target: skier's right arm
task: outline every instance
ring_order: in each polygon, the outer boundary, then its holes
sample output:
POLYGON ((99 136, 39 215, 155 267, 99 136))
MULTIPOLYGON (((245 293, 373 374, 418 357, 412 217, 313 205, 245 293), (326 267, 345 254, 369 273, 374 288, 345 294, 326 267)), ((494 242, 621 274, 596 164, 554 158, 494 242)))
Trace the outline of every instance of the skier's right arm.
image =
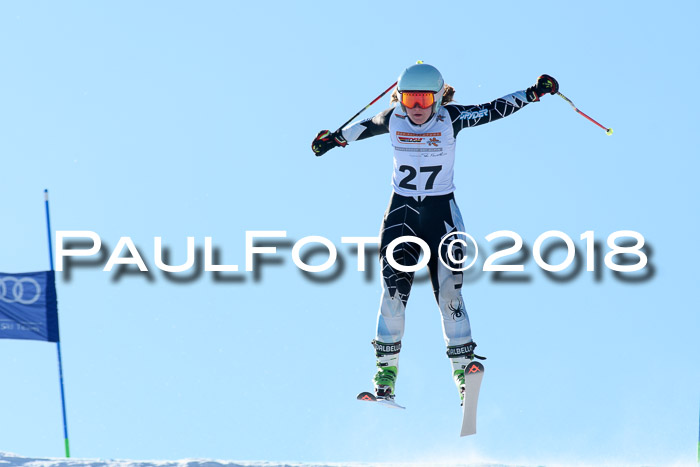
POLYGON ((338 146, 345 147, 348 142, 365 139, 374 136, 384 134, 389 132, 389 119, 395 107, 392 107, 371 118, 361 121, 343 129, 333 133, 327 130, 321 130, 312 143, 312 150, 316 156, 321 156, 331 149, 338 146))
POLYGON ((316 156, 321 156, 331 149, 338 146, 344 147, 347 145, 347 141, 342 135, 342 131, 337 131, 332 133, 328 130, 321 130, 314 139, 311 146, 312 150, 316 156))

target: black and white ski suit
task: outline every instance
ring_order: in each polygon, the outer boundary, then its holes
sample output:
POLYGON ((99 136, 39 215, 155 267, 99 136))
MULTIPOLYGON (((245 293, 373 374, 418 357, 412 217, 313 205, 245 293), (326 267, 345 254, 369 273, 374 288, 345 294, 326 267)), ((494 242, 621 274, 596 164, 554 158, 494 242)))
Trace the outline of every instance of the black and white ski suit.
MULTIPOLYGON (((380 344, 400 344, 404 331, 405 309, 414 276, 414 272, 402 272, 392 267, 386 259, 387 246, 394 240, 402 236, 417 236, 427 243, 431 251, 428 267, 435 297, 442 315, 444 336, 449 355, 467 353, 473 348, 470 324, 461 293, 462 273, 448 269, 438 258, 439 253, 448 264, 455 266, 438 247, 442 237, 451 232, 465 231, 461 215, 454 198, 453 170, 455 158, 456 137, 461 130, 491 122, 510 115, 528 104, 525 91, 519 91, 482 105, 463 106, 452 103, 441 106, 428 122, 421 125, 414 125, 399 105, 388 109, 371 118, 345 128, 341 134, 349 142, 389 133, 394 150, 393 193, 381 227, 380 256, 382 276, 382 293, 377 323, 376 339, 380 344)), ((401 266, 414 266, 419 262, 420 246, 406 242, 395 246, 393 257, 401 266)), ((460 245, 453 246, 453 258, 460 258, 460 245)), ((401 347, 397 345, 385 351, 392 353, 401 347)))

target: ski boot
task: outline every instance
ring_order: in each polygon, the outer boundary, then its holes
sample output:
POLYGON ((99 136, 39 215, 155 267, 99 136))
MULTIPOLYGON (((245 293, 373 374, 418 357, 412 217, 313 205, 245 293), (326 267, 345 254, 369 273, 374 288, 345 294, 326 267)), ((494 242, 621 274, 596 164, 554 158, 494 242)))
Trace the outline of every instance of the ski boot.
POLYGON ((478 356, 473 353, 473 351, 476 346, 475 342, 469 342, 469 343, 457 346, 449 346, 448 349, 447 354, 450 359, 452 366, 454 380, 460 395, 460 405, 463 404, 466 388, 465 379, 465 370, 474 358, 485 359, 485 357, 478 356))
POLYGON ((375 340, 372 342, 375 348, 376 353, 378 370, 374 377, 375 394, 378 399, 386 399, 393 400, 395 395, 395 384, 398 373, 398 355, 401 345, 400 341, 392 344, 382 343, 375 340))
POLYGON ((375 392, 378 399, 394 399, 395 384, 398 372, 398 366, 389 366, 381 367, 379 363, 378 364, 379 368, 374 378, 375 392))

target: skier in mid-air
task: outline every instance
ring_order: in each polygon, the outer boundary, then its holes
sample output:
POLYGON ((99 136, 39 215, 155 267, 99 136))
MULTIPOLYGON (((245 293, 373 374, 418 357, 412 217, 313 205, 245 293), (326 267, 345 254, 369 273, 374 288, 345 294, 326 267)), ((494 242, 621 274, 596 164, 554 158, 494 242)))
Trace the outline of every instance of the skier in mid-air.
MULTIPOLYGON (((465 231, 461 215, 454 198, 453 169, 455 157, 456 137, 461 130, 497 120, 510 115, 546 95, 558 92, 558 81, 547 75, 540 76, 535 85, 485 104, 465 106, 449 103, 455 90, 445 84, 440 72, 431 65, 420 63, 406 68, 398 79, 396 98, 399 103, 375 116, 332 133, 326 130, 319 132, 311 145, 316 157, 337 146, 345 147, 350 142, 388 133, 394 150, 393 193, 381 226, 380 257, 382 276, 382 293, 374 343, 378 369, 374 379, 375 392, 378 399, 393 400, 405 319, 405 310, 413 279, 413 272, 403 272, 392 267, 387 260, 387 247, 393 240, 403 236, 413 236, 424 240, 430 248, 431 256, 427 265, 435 297, 442 316, 444 336, 452 366, 452 374, 463 401, 465 393, 465 368, 475 357, 470 325, 461 294, 462 274, 448 256, 438 250, 441 239, 451 233, 465 231), (441 253, 449 268, 437 258, 441 253)), ((420 252, 418 245, 406 242, 395 246, 393 257, 400 266, 416 266, 420 252)), ((458 243, 452 246, 452 258, 458 261, 463 254, 458 243)))

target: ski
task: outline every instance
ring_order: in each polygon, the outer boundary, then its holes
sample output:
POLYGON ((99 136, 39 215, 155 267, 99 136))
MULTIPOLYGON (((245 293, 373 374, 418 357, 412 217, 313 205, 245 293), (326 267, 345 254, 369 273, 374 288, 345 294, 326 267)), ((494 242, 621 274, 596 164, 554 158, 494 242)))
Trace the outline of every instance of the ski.
POLYGON ((478 362, 471 362, 465 370, 465 382, 466 388, 463 403, 463 417, 461 431, 461 437, 476 434, 476 425, 477 407, 479 392, 484 372, 484 368, 482 364, 478 362))
POLYGON ((367 392, 363 392, 357 395, 357 399, 361 401, 376 402, 387 407, 400 409, 404 409, 406 408, 398 404, 392 399, 378 399, 373 393, 367 392))

